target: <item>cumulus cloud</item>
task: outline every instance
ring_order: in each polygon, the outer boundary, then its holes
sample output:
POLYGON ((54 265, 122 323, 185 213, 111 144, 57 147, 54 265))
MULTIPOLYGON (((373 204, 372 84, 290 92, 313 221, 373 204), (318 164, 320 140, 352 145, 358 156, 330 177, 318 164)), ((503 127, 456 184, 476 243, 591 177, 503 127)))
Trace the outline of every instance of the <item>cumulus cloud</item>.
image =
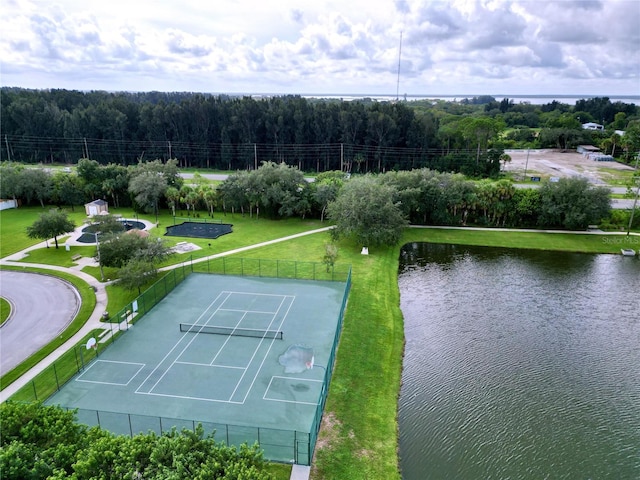
POLYGON ((614 92, 637 93, 639 80, 640 4, 635 0, 580 0, 550 1, 502 0, 396 0, 380 4, 366 0, 322 0, 303 5, 293 0, 206 2, 190 0, 156 2, 115 0, 88 8, 78 0, 59 0, 54 4, 40 0, 4 0, 4 22, 0 45, 4 84, 40 88, 56 87, 83 88, 81 81, 107 89, 136 90, 147 84, 136 81, 136 76, 153 80, 153 89, 197 90, 214 83, 217 91, 289 92, 370 93, 395 91, 397 70, 399 59, 402 90, 424 94, 426 89, 441 93, 472 88, 474 92, 506 91, 527 88, 552 92, 567 89, 591 89, 595 81, 614 92), (402 59, 398 47, 402 31, 402 59))

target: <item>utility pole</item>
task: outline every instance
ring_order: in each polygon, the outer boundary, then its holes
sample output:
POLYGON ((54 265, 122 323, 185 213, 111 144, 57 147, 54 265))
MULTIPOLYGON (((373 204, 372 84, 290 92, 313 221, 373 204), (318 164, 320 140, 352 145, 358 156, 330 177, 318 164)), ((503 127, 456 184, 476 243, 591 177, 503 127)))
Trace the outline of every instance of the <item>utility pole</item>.
POLYGON ((401 31, 400 37, 399 52, 398 61, 397 78, 396 99, 396 103, 399 99, 399 90, 400 76, 401 60, 402 40, 402 36, 403 32, 401 31))
POLYGON ((7 153, 9 163, 11 161, 10 150, 8 141, 7 136, 5 133, 5 141, 7 153))
POLYGON ((104 283, 104 279, 103 266, 101 260, 100 251, 99 240, 98 236, 101 232, 94 232, 95 238, 96 238, 97 254, 97 258, 99 265, 100 269, 101 279, 104 283))
POLYGON ((254 142, 254 162, 255 170, 259 169, 258 168, 257 150, 257 146, 254 142))

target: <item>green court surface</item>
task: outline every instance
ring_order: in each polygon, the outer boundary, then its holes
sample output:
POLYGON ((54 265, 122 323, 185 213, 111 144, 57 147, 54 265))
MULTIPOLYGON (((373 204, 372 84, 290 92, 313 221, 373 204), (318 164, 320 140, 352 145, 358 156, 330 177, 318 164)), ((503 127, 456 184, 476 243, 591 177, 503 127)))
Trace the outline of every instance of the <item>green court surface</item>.
POLYGON ((174 427, 191 429, 200 422, 208 433, 215 430, 215 439, 230 444, 259 442, 268 459, 309 465, 330 377, 324 367, 333 360, 347 288, 344 282, 319 281, 213 275, 192 273, 118 340, 106 349, 45 403, 78 409, 79 420, 90 425, 96 424, 115 433, 131 434, 151 430, 162 432, 174 427), (218 330, 232 331, 234 335, 210 333, 218 330))

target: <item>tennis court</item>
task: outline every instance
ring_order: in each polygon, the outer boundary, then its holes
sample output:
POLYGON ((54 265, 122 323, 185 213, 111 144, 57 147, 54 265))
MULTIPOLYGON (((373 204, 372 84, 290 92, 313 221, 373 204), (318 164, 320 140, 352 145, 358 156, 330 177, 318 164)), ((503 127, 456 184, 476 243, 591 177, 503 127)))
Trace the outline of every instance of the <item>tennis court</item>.
POLYGON ((332 362, 347 290, 345 282, 230 276, 192 273, 132 327, 46 402, 77 409, 79 420, 90 425, 97 424, 116 433, 134 434, 140 431, 166 431, 173 426, 191 428, 201 422, 207 432, 216 430, 216 439, 231 444, 259 442, 268 459, 305 464, 310 463, 329 378, 325 369, 328 362, 332 362))

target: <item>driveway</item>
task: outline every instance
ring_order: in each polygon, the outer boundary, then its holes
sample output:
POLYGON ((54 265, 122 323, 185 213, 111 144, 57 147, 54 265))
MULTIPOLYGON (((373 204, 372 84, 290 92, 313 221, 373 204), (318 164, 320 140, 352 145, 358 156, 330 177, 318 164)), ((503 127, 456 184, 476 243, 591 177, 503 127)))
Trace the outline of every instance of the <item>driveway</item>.
POLYGON ((3 270, 0 273, 0 295, 11 303, 12 309, 10 317, 0 328, 0 370, 3 375, 50 342, 65 329, 75 316, 80 306, 80 295, 72 285, 55 277, 40 274, 3 270))

